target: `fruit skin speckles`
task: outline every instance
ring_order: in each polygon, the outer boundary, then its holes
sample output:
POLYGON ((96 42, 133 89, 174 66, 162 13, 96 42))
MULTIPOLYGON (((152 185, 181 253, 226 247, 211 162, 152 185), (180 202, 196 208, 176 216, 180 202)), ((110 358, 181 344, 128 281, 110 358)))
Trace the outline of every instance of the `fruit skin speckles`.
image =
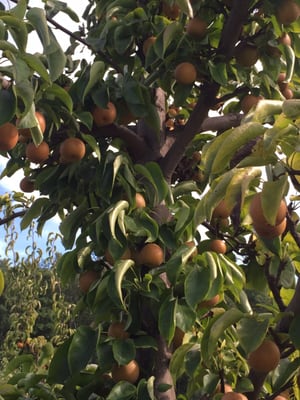
POLYGON ((280 351, 276 343, 269 339, 265 339, 258 348, 249 354, 247 362, 250 367, 257 372, 268 373, 273 370, 278 366, 280 359, 280 351))
POLYGON ((115 106, 113 102, 108 102, 107 106, 106 108, 102 108, 96 105, 92 111, 93 120, 94 120, 96 126, 100 127, 112 124, 115 121, 117 117, 117 111, 115 106))
POLYGON ((139 262, 142 264, 151 268, 155 268, 160 266, 164 261, 164 252, 162 248, 158 245, 154 243, 147 243, 141 250, 139 254, 139 262))
POLYGON ((60 145, 59 151, 60 153, 60 163, 65 164, 66 164, 79 161, 85 156, 86 150, 85 144, 81 139, 73 137, 72 137, 65 139, 60 145))
POLYGON ((183 62, 179 64, 178 64, 176 68, 175 67, 174 75, 175 79, 178 83, 187 85, 192 84, 194 83, 197 77, 197 71, 195 67, 192 63, 188 62, 183 62))

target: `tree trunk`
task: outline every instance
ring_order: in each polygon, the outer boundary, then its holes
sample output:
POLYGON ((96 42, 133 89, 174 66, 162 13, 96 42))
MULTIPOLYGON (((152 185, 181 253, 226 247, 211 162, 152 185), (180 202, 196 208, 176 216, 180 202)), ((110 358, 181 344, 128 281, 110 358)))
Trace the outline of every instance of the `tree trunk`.
POLYGON ((176 400, 176 394, 172 377, 170 371, 169 366, 171 355, 169 349, 165 340, 159 335, 157 339, 158 348, 156 357, 155 362, 155 382, 154 386, 155 394, 155 398, 158 400, 176 400), (168 390, 164 391, 159 391, 162 389, 162 385, 169 385, 171 386, 168 390))

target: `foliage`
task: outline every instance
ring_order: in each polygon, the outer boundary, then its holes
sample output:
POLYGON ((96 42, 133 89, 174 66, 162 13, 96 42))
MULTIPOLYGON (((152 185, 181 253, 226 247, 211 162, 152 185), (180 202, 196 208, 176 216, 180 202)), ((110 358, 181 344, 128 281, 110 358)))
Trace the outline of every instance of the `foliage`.
MULTIPOLYGON (((296 379, 300 365, 298 327, 300 311, 299 254, 300 238, 296 210, 299 197, 290 193, 299 191, 298 172, 289 165, 299 147, 300 100, 297 86, 299 82, 299 0, 294 3, 298 14, 288 23, 282 23, 280 9, 287 0, 233 0, 232 4, 219 0, 89 1, 84 16, 84 29, 70 33, 70 47, 63 51, 51 28, 56 14, 63 12, 76 22, 79 18, 60 1, 47 2, 44 9, 29 6, 30 1, 21 0, 9 11, 0 11, 0 47, 2 54, 3 87, 0 94, 3 110, 0 123, 12 122, 18 126, 20 142, 4 155, 8 162, 1 176, 12 176, 20 169, 32 181, 39 194, 30 206, 22 194, 15 195, 16 207, 23 206, 21 228, 26 229, 35 221, 40 235, 46 221, 57 214, 61 220, 59 227, 65 251, 57 264, 57 272, 63 284, 74 282, 88 270, 96 271, 97 278, 80 297, 77 306, 78 311, 89 310, 93 322, 82 324, 56 349, 40 345, 38 357, 17 357, 7 366, 8 381, 0 387, 0 395, 6 399, 28 395, 34 398, 97 399, 188 399, 222 397, 216 391, 226 383, 252 400, 262 397, 273 398, 287 388, 299 398, 296 379), (274 223, 280 202, 285 197, 288 207, 283 234, 267 237, 256 233, 249 212, 251 200, 257 191, 262 191, 262 206, 267 228, 274 223), (281 360, 277 369, 262 377, 248 367, 247 358, 267 337, 275 341, 280 349, 281 360), (59 157, 60 145, 67 137, 78 137, 85 143, 86 151, 81 161, 66 163, 59 157), (112 380, 110 373, 116 364, 126 365, 135 359, 141 368, 138 382, 112 380), (37 144, 46 141, 50 148, 50 157, 40 164, 30 163, 26 156, 27 141, 37 144), (174 79, 174 71, 180 62, 192 62, 198 73, 194 83, 184 84, 174 79), (105 109, 110 101, 116 106, 116 121, 103 126, 93 121, 95 107, 105 109), (186 25, 196 15, 205 21, 206 33, 199 38, 186 32, 186 25), (107 335, 110 322, 124 321, 129 337, 121 339, 107 335), (160 246, 164 259, 157 262, 145 257, 145 245, 150 243, 160 246), (247 113, 241 113, 241 99, 250 94, 264 97, 247 113), (42 45, 42 54, 26 52, 31 30, 36 32, 42 45), (210 243, 215 237, 226 242, 226 254, 211 251, 210 243), (74 52, 79 43, 89 49, 90 57, 77 62, 74 52), (230 212, 225 219, 215 218, 214 211, 223 199, 230 212), (243 61, 239 50, 245 47, 255 51, 253 63, 243 61), (46 118, 46 130, 43 135, 36 118, 36 109, 46 118), (136 193, 145 197, 146 207, 137 207, 136 193), (150 36, 156 37, 147 51, 143 50, 144 41, 150 36), (204 302, 214 298, 219 302, 211 307, 204 302), (287 31, 292 45, 281 41, 287 31), (178 332, 184 334, 181 343, 175 343, 178 332), (24 129, 30 129, 30 139, 24 139, 24 129), (20 381, 16 372, 20 365, 23 373, 20 381), (285 75, 283 82, 277 79, 283 71, 285 75)), ((2 203, 8 205, 6 223, 18 216, 3 196, 2 203)))

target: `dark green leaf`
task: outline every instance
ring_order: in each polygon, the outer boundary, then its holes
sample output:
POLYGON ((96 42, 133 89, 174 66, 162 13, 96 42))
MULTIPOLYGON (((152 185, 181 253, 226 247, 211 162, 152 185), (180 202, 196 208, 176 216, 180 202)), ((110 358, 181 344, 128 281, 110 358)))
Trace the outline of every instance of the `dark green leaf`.
POLYGON ((159 330, 161 334, 168 343, 170 343, 174 336, 176 324, 176 317, 177 299, 168 297, 167 298, 161 305, 159 311, 159 317, 158 324, 159 330))
POLYGON ((80 326, 76 331, 73 336, 68 350, 68 364, 70 372, 73 375, 83 369, 87 364, 91 358, 95 350, 97 335, 96 331, 89 327, 85 326, 80 326))
POLYGON ((61 345, 56 349, 54 356, 50 364, 48 372, 48 376, 47 381, 51 384, 59 383, 63 384, 70 376, 70 373, 68 361, 68 353, 70 345, 72 341, 72 337, 68 339, 61 345))
POLYGON ((289 331, 290 337, 296 349, 300 349, 300 316, 295 316, 292 321, 290 325, 289 331))
POLYGON ((241 346, 242 346, 246 354, 250 353, 257 348, 265 337, 269 326, 270 320, 270 316, 258 317, 253 316, 249 316, 241 319, 237 325, 237 332, 241 346))
POLYGON ((36 199, 31 206, 22 219, 20 225, 22 230, 26 229, 31 223, 33 220, 41 215, 43 208, 44 208, 49 205, 50 201, 48 198, 44 197, 39 197, 41 198, 36 199))
POLYGON ((208 63, 209 69, 213 79, 218 83, 221 85, 226 85, 228 81, 227 68, 227 64, 225 63, 220 62, 220 61, 215 64, 210 60, 208 63))
POLYGON ((33 71, 38 73, 39 76, 47 82, 50 83, 50 78, 48 74, 48 72, 44 65, 40 59, 37 55, 33 55, 28 53, 22 55, 22 58, 33 71))
POLYGON ((22 394, 22 392, 18 390, 15 386, 7 383, 1 383, 0 386, 0 396, 5 400, 17 400, 21 398, 22 394))
POLYGON ((128 382, 124 381, 121 381, 115 385, 109 394, 107 398, 107 400, 132 400, 136 394, 137 388, 133 385, 128 382))
POLYGON ((86 96, 91 90, 94 86, 101 82, 102 79, 105 71, 105 64, 101 61, 97 61, 92 64, 92 65, 89 72, 90 72, 89 80, 84 92, 83 96, 83 100, 84 100, 86 96))
POLYGON ((210 323, 207 327, 203 335, 201 346, 201 351, 204 361, 209 361, 212 355, 216 349, 218 344, 219 339, 223 336, 224 332, 231 326, 236 323, 242 318, 244 317, 244 313, 239 310, 235 308, 232 308, 212 319, 210 323))
POLYGON ((7 26, 10 33, 21 52, 25 52, 27 44, 28 35, 27 28, 25 22, 16 17, 9 15, 3 15, 5 16, 0 16, 0 18, 7 26))
POLYGON ((73 251, 65 252, 59 259, 56 268, 58 274, 63 284, 65 284, 71 281, 75 276, 78 271, 77 254, 76 250, 71 250, 73 251))
POLYGON ((11 121, 11 120, 14 116, 16 112, 16 99, 13 92, 10 90, 6 90, 2 89, 1 91, 0 89, 0 107, 1 111, 0 118, 0 125, 2 125, 7 122, 11 121))
POLYGON ((204 267, 196 266, 188 275, 186 279, 184 288, 186 300, 190 307, 193 308, 202 300, 204 299, 210 288, 211 284, 211 278, 210 269, 204 267))
POLYGON ((60 230, 63 236, 63 241, 64 245, 67 249, 72 247, 74 243, 77 233, 82 223, 83 219, 87 212, 87 202, 83 201, 78 207, 67 216, 63 220, 60 225, 60 230))
POLYGON ((124 340, 122 339, 116 339, 112 341, 112 346, 113 354, 114 358, 119 365, 124 365, 128 364, 131 360, 135 359, 136 353, 136 351, 135 346, 133 340, 129 339, 124 340))

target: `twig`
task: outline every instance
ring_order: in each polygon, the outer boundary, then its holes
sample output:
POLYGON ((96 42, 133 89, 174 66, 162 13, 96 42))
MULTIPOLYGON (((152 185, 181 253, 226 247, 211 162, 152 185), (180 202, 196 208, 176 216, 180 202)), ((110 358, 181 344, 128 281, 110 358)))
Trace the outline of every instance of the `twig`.
POLYGON ((27 211, 28 210, 24 210, 17 212, 13 213, 8 216, 4 218, 1 218, 0 221, 0 225, 2 225, 6 224, 11 221, 15 219, 16 218, 24 216, 27 211))

